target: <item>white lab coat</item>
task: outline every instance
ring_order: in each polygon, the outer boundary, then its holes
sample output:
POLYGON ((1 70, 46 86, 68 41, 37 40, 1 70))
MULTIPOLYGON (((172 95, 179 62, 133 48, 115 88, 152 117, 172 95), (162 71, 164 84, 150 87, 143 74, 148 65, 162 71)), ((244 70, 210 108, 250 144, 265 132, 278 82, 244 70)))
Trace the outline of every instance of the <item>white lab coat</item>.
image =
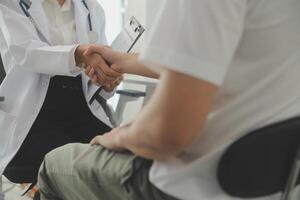
MULTIPOLYGON (((51 76, 58 75, 75 76, 81 73, 83 86, 83 92, 88 102, 92 95, 92 91, 97 90, 96 86, 92 86, 88 90, 88 77, 81 70, 75 66, 74 55, 75 46, 50 46, 45 41, 41 41, 35 28, 29 20, 20 9, 18 0, 1 0, 0 5, 0 48, 3 61, 7 75, 0 88, 0 96, 5 96, 5 102, 0 102, 0 173, 1 175, 7 165, 17 152, 26 137, 34 122, 41 108, 45 98, 51 76)), ((86 44, 90 43, 88 34, 89 30, 87 17, 89 13, 80 0, 73 0, 75 12, 75 17, 78 43, 82 44, 86 44)), ((95 0, 86 0, 89 7, 93 26, 93 30, 97 32, 99 37, 97 43, 107 43, 104 32, 105 26, 105 18, 104 13, 100 5, 95 0)), ((29 11, 38 25, 40 30, 50 43, 47 19, 40 0, 32 0, 32 4, 29 11)), ((89 104, 90 109, 95 116, 111 127, 111 125, 102 108, 96 101, 90 106, 89 104)), ((102 96, 107 99, 113 94, 102 93, 102 96)))

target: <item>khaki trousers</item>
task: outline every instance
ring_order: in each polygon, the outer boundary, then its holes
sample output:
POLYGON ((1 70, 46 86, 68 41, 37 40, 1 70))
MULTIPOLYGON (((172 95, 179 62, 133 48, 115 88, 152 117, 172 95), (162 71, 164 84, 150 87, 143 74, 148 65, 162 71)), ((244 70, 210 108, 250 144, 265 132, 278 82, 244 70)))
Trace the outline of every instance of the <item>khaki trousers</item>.
POLYGON ((42 200, 177 200, 162 192, 156 188, 149 182, 148 175, 152 162, 138 157, 130 153, 117 153, 109 151, 100 146, 92 146, 88 144, 69 144, 52 151, 46 155, 45 159, 40 169, 38 183, 42 200))

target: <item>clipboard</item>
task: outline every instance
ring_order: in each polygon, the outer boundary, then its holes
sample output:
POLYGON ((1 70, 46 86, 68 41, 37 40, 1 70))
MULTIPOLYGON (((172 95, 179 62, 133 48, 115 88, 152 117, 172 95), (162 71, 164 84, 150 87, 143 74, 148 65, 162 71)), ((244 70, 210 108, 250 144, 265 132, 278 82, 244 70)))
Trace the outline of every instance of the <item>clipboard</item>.
POLYGON ((111 46, 112 49, 116 51, 129 53, 145 31, 145 29, 138 21, 135 17, 131 17, 129 21, 126 24, 124 28, 121 32, 112 43, 111 46))

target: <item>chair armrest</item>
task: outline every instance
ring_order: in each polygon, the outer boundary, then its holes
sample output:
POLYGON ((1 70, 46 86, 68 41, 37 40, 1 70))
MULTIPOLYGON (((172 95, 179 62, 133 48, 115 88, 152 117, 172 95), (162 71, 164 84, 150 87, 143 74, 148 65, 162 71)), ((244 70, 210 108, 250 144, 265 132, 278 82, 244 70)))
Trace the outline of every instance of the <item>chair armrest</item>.
POLYGON ((138 100, 139 98, 144 97, 146 96, 146 92, 144 92, 136 90, 124 89, 126 90, 117 90, 116 93, 120 95, 120 98, 115 111, 113 114, 114 121, 115 121, 117 125, 120 125, 123 119, 123 114, 127 103, 130 102, 138 100))
POLYGON ((135 98, 144 97, 146 96, 146 92, 143 92, 135 90, 117 90, 117 91, 116 93, 124 96, 133 97, 135 98))

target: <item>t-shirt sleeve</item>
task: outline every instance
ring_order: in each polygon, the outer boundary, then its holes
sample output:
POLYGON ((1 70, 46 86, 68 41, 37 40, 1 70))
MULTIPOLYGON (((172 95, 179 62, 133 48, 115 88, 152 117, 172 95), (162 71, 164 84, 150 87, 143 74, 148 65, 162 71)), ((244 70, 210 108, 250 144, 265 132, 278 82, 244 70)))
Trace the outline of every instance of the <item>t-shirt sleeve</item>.
POLYGON ((158 63, 169 69, 195 77, 212 83, 216 85, 221 85, 232 60, 234 54, 236 50, 243 32, 244 19, 246 14, 247 0, 164 0, 161 9, 155 22, 150 32, 144 49, 141 53, 140 59, 147 64, 153 62, 158 63))

